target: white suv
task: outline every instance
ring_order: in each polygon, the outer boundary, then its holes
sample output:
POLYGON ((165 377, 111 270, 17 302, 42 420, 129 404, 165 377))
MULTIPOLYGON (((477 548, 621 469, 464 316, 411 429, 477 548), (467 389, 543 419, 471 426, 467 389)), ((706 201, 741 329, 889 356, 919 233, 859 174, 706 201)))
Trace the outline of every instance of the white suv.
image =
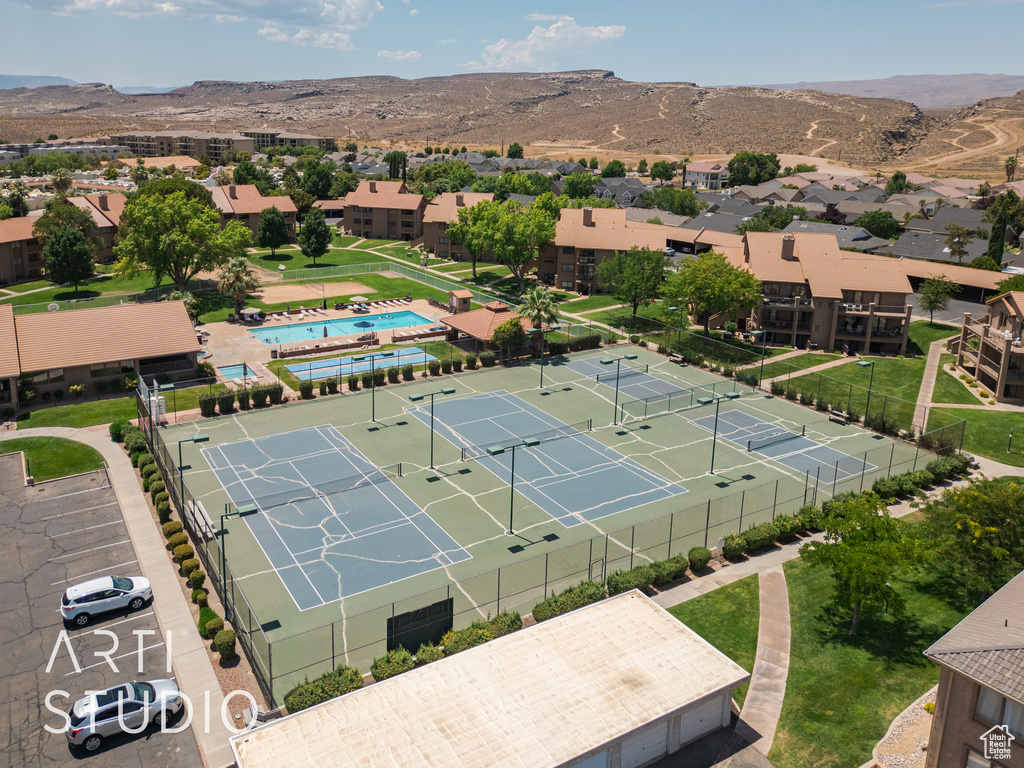
POLYGON ((141 577, 120 577, 114 576, 95 579, 68 588, 62 597, 60 610, 64 619, 79 626, 85 626, 90 621, 91 617, 101 613, 127 608, 138 611, 152 596, 152 588, 148 579, 141 577))
POLYGON ((146 726, 152 724, 162 728, 182 709, 183 699, 175 682, 169 678, 144 682, 131 682, 81 698, 69 709, 66 736, 72 746, 81 748, 88 752, 94 752, 102 746, 104 739, 130 729, 137 732, 146 726))

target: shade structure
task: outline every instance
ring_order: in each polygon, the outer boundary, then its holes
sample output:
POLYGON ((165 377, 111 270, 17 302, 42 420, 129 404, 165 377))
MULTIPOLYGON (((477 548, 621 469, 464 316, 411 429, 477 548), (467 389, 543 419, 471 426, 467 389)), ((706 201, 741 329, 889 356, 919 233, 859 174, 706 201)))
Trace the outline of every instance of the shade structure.
POLYGON ((366 297, 362 296, 354 296, 350 298, 351 303, 352 302, 365 302, 370 300, 366 297))

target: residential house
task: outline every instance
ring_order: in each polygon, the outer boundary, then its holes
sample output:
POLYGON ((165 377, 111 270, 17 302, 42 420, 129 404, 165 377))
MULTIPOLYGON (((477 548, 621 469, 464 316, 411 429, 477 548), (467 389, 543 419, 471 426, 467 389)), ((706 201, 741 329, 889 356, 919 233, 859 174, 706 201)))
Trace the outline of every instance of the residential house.
POLYGON ((893 245, 891 241, 873 236, 867 230, 860 227, 844 225, 838 225, 823 221, 794 220, 781 231, 785 233, 818 233, 831 234, 835 236, 840 248, 851 248, 863 252, 874 253, 887 251, 893 245))
POLYGON ((289 238, 294 238, 296 234, 296 227, 297 208, 288 196, 263 197, 255 185, 236 185, 216 186, 211 190, 214 204, 221 213, 221 226, 224 227, 230 220, 237 220, 247 225, 253 233, 254 242, 257 235, 260 216, 264 210, 275 207, 283 213, 289 238))
POLYGON ((17 217, 0 221, 0 284, 12 283, 38 277, 42 274, 44 263, 41 246, 33 232, 36 217, 17 217))
POLYGON ((639 207, 643 205, 642 195, 646 190, 646 186, 637 178, 617 178, 599 179, 595 186, 593 196, 597 198, 614 201, 619 208, 634 207, 639 207))
POLYGON ((940 675, 924 768, 1024 768, 1024 623, 1021 619, 1021 606, 1024 602, 1024 572, 1015 577, 926 650, 925 656, 940 666, 940 675), (997 753, 994 737, 1001 737, 1004 750, 997 753))
POLYGON ((704 212, 723 213, 744 217, 755 216, 763 210, 764 206, 755 204, 746 199, 735 198, 707 192, 697 192, 698 199, 707 204, 704 212))
POLYGON ((360 182, 358 188, 347 195, 344 215, 345 229, 358 237, 410 242, 423 237, 423 219, 427 203, 422 195, 408 193, 405 183, 397 181, 381 181, 365 180, 360 182))
POLYGON ((682 181, 683 187, 690 188, 713 189, 722 189, 728 186, 729 174, 727 164, 723 163, 707 161, 698 161, 687 164, 685 176, 682 181))
POLYGON ((729 213, 706 210, 699 213, 689 222, 683 225, 681 229, 694 231, 703 230, 712 230, 718 232, 735 234, 737 227, 752 217, 736 215, 729 213))
POLYGON ((988 314, 976 319, 966 312, 958 343, 950 346, 956 350, 958 366, 974 370, 974 376, 982 386, 992 393, 994 398, 1001 402, 1024 403, 1024 347, 1021 340, 1024 335, 1024 291, 1003 293, 987 301, 988 314))
MULTIPOLYGON (((441 258, 450 258, 456 261, 462 261, 470 258, 464 246, 452 243, 447 234, 448 223, 458 220, 459 210, 471 208, 481 202, 494 200, 494 193, 450 192, 439 195, 427 205, 423 215, 423 245, 427 251, 441 258)), ((490 261, 492 257, 488 254, 482 260, 490 261)))
POLYGON ((951 206, 942 206, 931 218, 909 219, 905 226, 905 230, 946 235, 946 230, 949 225, 953 224, 967 228, 972 232, 981 229, 991 232, 991 224, 983 221, 983 211, 967 208, 955 208, 951 206))
POLYGON ((14 315, 11 305, 0 305, 0 402, 16 402, 29 388, 38 395, 59 390, 66 393, 70 384, 86 384, 88 394, 94 393, 96 384, 134 374, 145 377, 194 371, 201 345, 182 301, 158 302, 14 315))
MULTIPOLYGON (((958 264, 968 264, 975 258, 986 255, 988 242, 984 240, 973 240, 966 246, 967 253, 963 257, 962 261, 953 257, 945 243, 947 235, 912 231, 908 231, 903 233, 891 250, 891 255, 899 258, 920 259, 936 262, 958 264)), ((1009 260, 1013 258, 1013 253, 1004 253, 1004 259, 1009 260)))

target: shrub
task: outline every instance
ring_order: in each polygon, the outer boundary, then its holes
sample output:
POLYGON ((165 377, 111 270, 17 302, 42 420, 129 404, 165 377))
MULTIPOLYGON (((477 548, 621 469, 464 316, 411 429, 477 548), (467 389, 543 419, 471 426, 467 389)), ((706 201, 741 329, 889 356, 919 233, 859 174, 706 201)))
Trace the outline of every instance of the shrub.
POLYGON ((428 362, 428 368, 430 375, 435 377, 440 375, 441 371, 441 362, 435 359, 428 362))
MULTIPOLYGON (((207 621, 205 628, 206 634, 202 636, 206 639, 211 639, 216 637, 220 632, 224 630, 224 619, 215 615, 207 621)), ((230 656, 225 658, 231 658, 230 656)))
POLYGON ((81 398, 85 396, 86 390, 86 385, 81 383, 77 383, 69 386, 69 391, 72 396, 76 398, 81 398))
POLYGON ((185 577, 188 578, 192 572, 196 571, 201 565, 199 560, 195 558, 182 561, 181 569, 185 577))
POLYGON ((337 378, 332 377, 326 381, 328 393, 331 394, 337 394, 339 390, 339 382, 337 378))
POLYGON ((62 401, 66 393, 61 389, 57 389, 52 392, 53 398, 58 401, 62 401))
POLYGON ((440 363, 442 373, 446 374, 450 374, 452 371, 452 361, 449 359, 443 359, 440 363))
POLYGON ((442 638, 441 643, 446 657, 491 640, 493 636, 488 623, 481 621, 476 621, 468 628, 460 630, 449 630, 442 638))
POLYGON ((387 369, 386 373, 388 382, 392 384, 396 384, 399 383, 400 377, 400 368, 393 366, 387 369))
POLYGON ((785 389, 784 396, 786 400, 792 401, 796 401, 798 398, 798 394, 795 388, 789 387, 785 389))
POLYGON ((216 370, 213 364, 207 361, 199 362, 196 369, 195 378, 200 379, 216 378, 216 370))
POLYGON ((799 392, 799 401, 801 405, 808 406, 812 405, 814 401, 813 397, 810 393, 806 392, 799 392))
POLYGON ((318 383, 318 391, 320 396, 326 396, 328 393, 328 385, 327 380, 320 380, 318 383))
POLYGON ((136 462, 136 466, 139 468, 140 472, 144 476, 143 470, 149 466, 155 466, 155 459, 151 454, 145 453, 140 453, 136 462))
POLYGON ((404 381, 414 381, 414 370, 413 365, 407 364, 402 366, 401 371, 402 377, 404 381))
POLYGON ((425 644, 420 646, 415 657, 415 666, 419 667, 432 662, 437 661, 445 656, 442 649, 432 644, 425 644))
POLYGON ((173 548, 173 557, 179 563, 185 560, 194 558, 195 552, 191 545, 187 544, 181 544, 181 545, 173 548))
POLYGON ((121 419, 110 424, 109 429, 110 438, 115 442, 119 443, 123 442, 125 428, 130 425, 130 421, 126 419, 121 419))
POLYGON ((819 399, 815 401, 815 409, 820 412, 826 412, 831 410, 831 406, 828 402, 819 399))
POLYGON ((254 408, 262 408, 267 405, 269 394, 267 387, 264 385, 258 385, 251 388, 250 391, 254 408))
MULTIPOLYGON (((95 383, 95 388, 98 393, 104 393, 108 391, 110 387, 109 381, 104 380, 100 380, 95 383)), ((35 397, 35 390, 25 390, 24 397, 30 400, 35 397), (31 396, 28 395, 29 392, 33 392, 31 396)))
POLYGON ((313 382, 308 380, 302 380, 299 384, 299 392, 301 399, 313 399, 313 382))
POLYGON ((159 474, 159 468, 155 463, 148 463, 140 469, 140 473, 143 478, 150 478, 154 475, 159 474))
POLYGON ((723 542, 723 556, 730 560, 740 558, 746 549, 746 540, 734 532, 730 532, 725 538, 723 542))
POLYGON ((858 423, 861 419, 861 415, 854 407, 849 406, 846 411, 847 415, 847 419, 849 423, 858 423))
POLYGON ((691 570, 695 573, 704 569, 711 560, 712 554, 710 550, 702 546, 691 548, 687 554, 691 570))
POLYGON ((217 396, 209 393, 200 395, 198 399, 201 415, 207 418, 215 416, 215 408, 217 400, 217 396))
POLYGON ((490 621, 489 625, 492 636, 496 638, 518 630, 522 628, 522 620, 518 611, 507 612, 507 611, 500 614, 490 621))
POLYGON ((772 522, 766 522, 751 527, 743 534, 743 538, 746 542, 745 551, 750 552, 772 546, 776 543, 779 535, 777 526, 772 522))
POLYGON ((170 520, 171 510, 169 502, 162 502, 156 504, 156 510, 160 523, 163 524, 170 520))
POLYGON ((207 634, 208 624, 211 620, 219 618, 215 612, 208 607, 200 608, 200 610, 197 625, 200 636, 205 639, 209 639, 210 635, 207 634))
POLYGON ((206 578, 206 574, 201 570, 195 570, 188 576, 189 583, 193 589, 199 589, 203 588, 206 578))
POLYGON ((799 513, 790 515, 779 515, 774 521, 777 533, 777 541, 789 541, 795 539, 798 535, 804 531, 804 526, 799 513))
POLYGON ((415 667, 415 661, 412 654, 400 645, 397 649, 390 650, 382 657, 374 659, 371 666, 371 673, 374 678, 378 682, 411 670, 415 667))
POLYGON ((368 389, 372 388, 373 384, 373 377, 370 371, 366 371, 368 372, 363 372, 360 376, 362 386, 364 389, 368 389))
POLYGON ((143 490, 143 491, 147 492, 149 491, 150 479, 148 478, 143 478, 142 482, 143 490))
POLYGON ((216 395, 217 399, 218 410, 222 414, 230 414, 234 412, 234 406, 236 397, 234 391, 228 391, 226 392, 222 392, 216 395))
POLYGON ((820 530, 821 521, 824 513, 823 508, 813 504, 803 505, 797 514, 804 531, 810 531, 820 530))
POLYGON ((543 600, 534 607, 532 614, 535 620, 542 621, 568 612, 575 609, 602 599, 606 596, 604 583, 595 581, 583 581, 578 585, 572 586, 560 593, 543 600))
POLYGON ((685 575, 688 564, 688 558, 680 554, 666 560, 659 561, 652 563, 650 567, 654 574, 653 585, 660 586, 669 583, 678 579, 685 575))
POLYGON ((935 706, 934 702, 926 702, 923 707, 925 711, 929 714, 934 714, 935 706))
POLYGON ((381 387, 385 386, 386 376, 386 371, 381 368, 375 368, 372 372, 373 383, 375 387, 381 387))
POLYGON ((130 460, 133 467, 138 467, 138 461, 144 456, 149 455, 142 452, 137 452, 130 455, 130 460))
POLYGON ((840 517, 844 516, 845 505, 856 498, 858 494, 852 491, 847 491, 837 494, 832 499, 824 501, 821 507, 821 517, 840 517))
POLYGON ((465 365, 468 370, 475 370, 477 366, 477 355, 473 354, 467 354, 465 361, 465 365))
POLYGON ((758 382, 758 374, 750 371, 737 373, 735 377, 737 381, 751 387, 757 386, 758 382))
POLYGON ((934 482, 934 477, 926 470, 919 470, 913 473, 915 476, 915 482, 918 488, 926 488, 932 486, 934 482))
POLYGON ((606 584, 609 596, 616 595, 634 588, 642 590, 650 587, 654 580, 654 571, 649 566, 641 565, 626 571, 617 571, 609 575, 606 584))
POLYGON ((152 478, 150 478, 149 489, 148 489, 155 503, 155 497, 159 494, 165 492, 166 488, 165 484, 157 475, 152 478))
POLYGON ((331 699, 361 688, 365 682, 357 669, 345 666, 341 667, 325 673, 312 681, 307 680, 296 686, 285 695, 284 703, 289 713, 294 713, 331 699))
POLYGON ((183 531, 183 524, 179 521, 170 521, 162 525, 162 529, 164 536, 168 539, 172 536, 183 531))
POLYGON ((230 630, 221 630, 214 636, 214 642, 222 659, 232 659, 237 656, 236 645, 236 636, 234 631, 230 630))
POLYGON ((15 409, 11 407, 7 407, 2 410, 2 417, 5 421, 11 419, 15 414, 15 409))
POLYGON ((145 435, 141 430, 135 432, 131 432, 126 435, 124 439, 124 445, 129 454, 137 452, 146 452, 147 447, 145 435))
POLYGON ((461 358, 453 358, 451 362, 453 370, 457 373, 463 371, 463 362, 461 358))
POLYGON ((191 596, 192 602, 196 604, 201 608, 208 605, 208 593, 203 589, 194 589, 191 596))
POLYGON ((251 398, 249 389, 244 388, 237 391, 237 400, 239 409, 243 411, 249 410, 251 406, 251 398))
POLYGON ((549 356, 563 356, 569 351, 569 345, 565 342, 552 341, 547 344, 547 352, 549 356))
POLYGON ((41 397, 44 402, 48 402, 51 399, 52 395, 50 391, 44 391, 41 396, 41 397))
POLYGON ((355 374, 351 374, 346 379, 348 387, 350 391, 358 391, 359 387, 359 376, 355 374))
POLYGON ((273 405, 281 404, 283 397, 283 385, 279 383, 267 385, 267 389, 270 403, 273 405))
POLYGON ((770 385, 770 391, 773 396, 784 396, 786 388, 784 383, 780 381, 772 381, 770 385))
POLYGON ((479 359, 482 366, 486 368, 495 366, 496 355, 493 351, 487 350, 480 354, 479 359))
POLYGON ((568 351, 575 352, 598 348, 601 344, 602 338, 601 334, 597 333, 591 333, 586 335, 578 336, 569 339, 568 344, 568 351))
POLYGON ((188 544, 189 539, 186 533, 182 532, 178 532, 167 538, 167 548, 172 551, 184 544, 188 544))
POLYGON ((153 501, 156 506, 158 506, 162 503, 169 502, 169 494, 166 490, 159 493, 154 496, 153 501))

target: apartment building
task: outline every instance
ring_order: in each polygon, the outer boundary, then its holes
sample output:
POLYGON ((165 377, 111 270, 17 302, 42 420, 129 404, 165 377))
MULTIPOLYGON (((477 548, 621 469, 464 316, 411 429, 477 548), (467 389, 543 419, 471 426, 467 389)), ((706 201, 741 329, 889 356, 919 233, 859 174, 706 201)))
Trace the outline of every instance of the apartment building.
POLYGON ((66 203, 87 211, 91 216, 97 228, 91 234, 99 238, 102 242, 102 248, 95 256, 95 262, 106 264, 114 262, 113 246, 120 223, 120 219, 127 201, 126 195, 118 193, 102 193, 66 198, 66 203))
POLYGON ((336 143, 334 138, 264 129, 257 130, 243 130, 239 132, 243 135, 254 140, 257 152, 268 148, 281 146, 298 147, 312 146, 330 152, 336 151, 336 143))
POLYGON ((145 157, 161 157, 182 155, 197 158, 208 157, 213 163, 220 163, 242 151, 252 154, 256 151, 256 140, 240 133, 211 133, 196 131, 170 131, 150 132, 135 131, 115 134, 103 142, 125 146, 131 153, 145 157))
POLYGON ((409 194, 405 183, 396 181, 361 181, 357 189, 345 197, 344 228, 352 234, 359 237, 411 242, 423 236, 424 218, 427 202, 422 195, 409 194))
POLYGON ((264 210, 275 207, 283 213, 289 237, 293 239, 296 235, 296 226, 297 208, 288 196, 263 197, 255 185, 227 185, 215 187, 211 189, 214 204, 221 213, 221 226, 224 227, 230 220, 239 220, 250 228, 255 242, 258 230, 260 215, 264 210))
POLYGON ((1021 342, 1024 331, 1024 292, 1015 291, 1002 294, 986 302, 989 308, 987 316, 976 319, 966 312, 960 336, 949 347, 957 355, 956 366, 972 369, 974 377, 1001 402, 1024 403, 1024 347, 1021 342))
MULTIPOLYGON (((494 200, 493 193, 478 193, 456 192, 442 194, 430 202, 426 207, 423 217, 423 244, 426 250, 442 258, 450 258, 456 261, 461 261, 470 259, 464 245, 453 244, 447 234, 448 223, 458 220, 459 211, 476 205, 481 202, 489 202, 494 200)), ((489 262, 493 258, 488 254, 480 258, 489 262)))
POLYGON ((7 284, 40 276, 44 267, 40 244, 32 232, 35 218, 18 217, 0 221, 0 284, 7 284))

